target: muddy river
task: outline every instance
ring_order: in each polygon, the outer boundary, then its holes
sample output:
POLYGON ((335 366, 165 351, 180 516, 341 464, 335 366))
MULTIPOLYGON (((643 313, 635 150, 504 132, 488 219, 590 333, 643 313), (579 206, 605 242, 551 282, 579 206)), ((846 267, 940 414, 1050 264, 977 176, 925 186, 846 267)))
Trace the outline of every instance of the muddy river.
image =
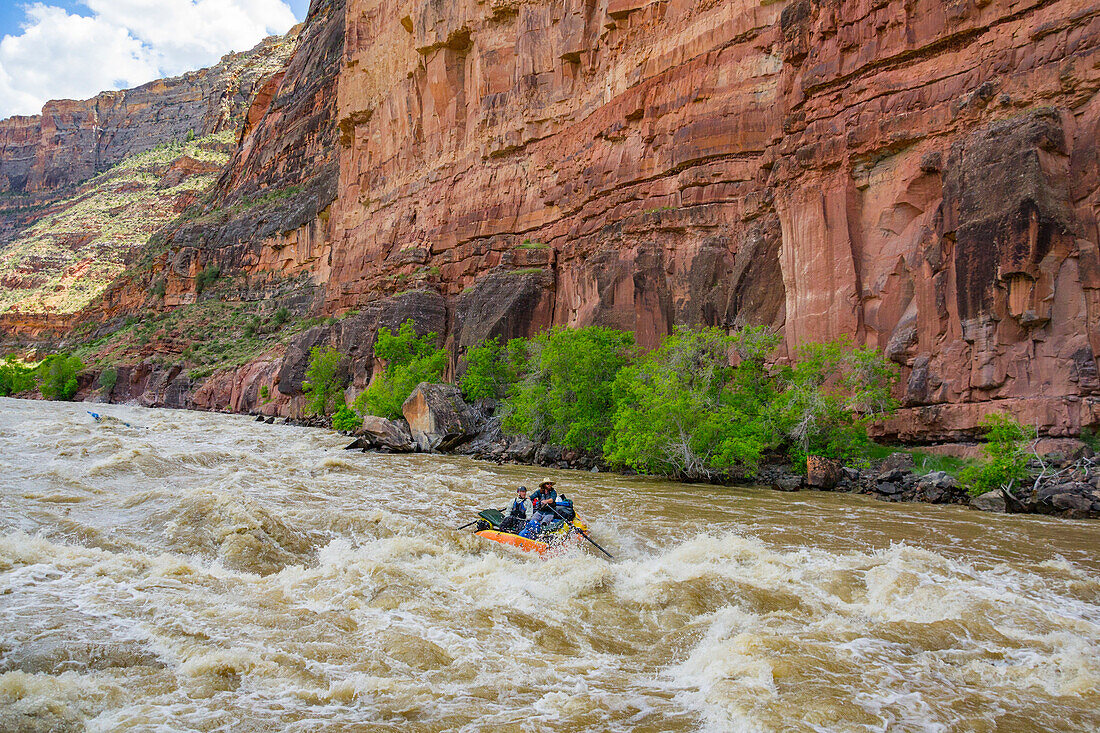
POLYGON ((0 400, 0 730, 181 731, 1090 731, 1100 729, 1100 522, 980 514, 962 508, 893 504, 847 495, 701 487, 629 477, 502 466, 449 457, 377 455, 343 451, 348 439, 328 431, 258 424, 246 417, 96 405, 104 420, 96 422, 82 405, 0 400), (519 482, 533 488, 544 475, 553 476, 615 560, 579 549, 544 561, 452 529, 488 506, 504 507, 519 482))

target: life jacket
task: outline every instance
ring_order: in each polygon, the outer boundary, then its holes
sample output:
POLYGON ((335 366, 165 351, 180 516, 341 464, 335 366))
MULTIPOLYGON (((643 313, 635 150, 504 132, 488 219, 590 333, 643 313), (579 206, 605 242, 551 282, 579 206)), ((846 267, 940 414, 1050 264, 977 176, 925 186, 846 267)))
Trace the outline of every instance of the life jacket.
POLYGON ((528 499, 521 499, 517 497, 511 506, 509 512, 509 516, 516 517, 522 519, 527 519, 527 511, 531 503, 528 499))

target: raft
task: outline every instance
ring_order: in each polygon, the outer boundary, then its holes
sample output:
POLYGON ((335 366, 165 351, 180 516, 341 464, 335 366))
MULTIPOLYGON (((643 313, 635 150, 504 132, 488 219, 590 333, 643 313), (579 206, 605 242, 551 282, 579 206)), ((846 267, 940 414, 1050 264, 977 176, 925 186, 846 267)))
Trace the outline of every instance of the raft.
MULTIPOLYGON (((548 536, 549 541, 531 539, 515 534, 501 531, 493 527, 477 530, 474 534, 485 539, 514 547, 527 552, 533 552, 544 558, 548 553, 560 551, 573 546, 582 544, 584 540, 578 533, 563 525, 561 529, 548 536)), ((583 531, 587 531, 587 526, 580 517, 576 517, 572 522, 574 526, 583 531)))

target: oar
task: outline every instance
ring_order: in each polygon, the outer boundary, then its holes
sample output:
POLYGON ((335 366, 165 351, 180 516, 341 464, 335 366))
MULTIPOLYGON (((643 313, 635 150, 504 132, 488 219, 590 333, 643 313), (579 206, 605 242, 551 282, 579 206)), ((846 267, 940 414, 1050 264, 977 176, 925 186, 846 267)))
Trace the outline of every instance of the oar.
POLYGON ((464 529, 468 527, 477 523, 478 519, 476 519, 455 529, 457 530, 455 531, 464 529))
POLYGON ((567 524, 570 528, 578 533, 598 549, 610 558, 614 560, 614 557, 597 543, 586 533, 582 530, 578 528, 558 512, 553 504, 548 505, 555 514, 567 524))

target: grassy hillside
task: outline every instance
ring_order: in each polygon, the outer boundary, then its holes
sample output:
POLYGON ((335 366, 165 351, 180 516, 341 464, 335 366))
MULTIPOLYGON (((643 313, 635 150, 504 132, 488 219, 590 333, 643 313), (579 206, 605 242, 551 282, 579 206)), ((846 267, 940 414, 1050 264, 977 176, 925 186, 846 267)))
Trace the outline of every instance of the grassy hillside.
POLYGON ((0 312, 53 313, 74 313, 90 303, 125 266, 155 231, 174 219, 213 185, 229 157, 236 132, 229 130, 213 136, 168 144, 132 157, 81 185, 74 194, 49 208, 40 219, 20 231, 0 255, 0 312))

